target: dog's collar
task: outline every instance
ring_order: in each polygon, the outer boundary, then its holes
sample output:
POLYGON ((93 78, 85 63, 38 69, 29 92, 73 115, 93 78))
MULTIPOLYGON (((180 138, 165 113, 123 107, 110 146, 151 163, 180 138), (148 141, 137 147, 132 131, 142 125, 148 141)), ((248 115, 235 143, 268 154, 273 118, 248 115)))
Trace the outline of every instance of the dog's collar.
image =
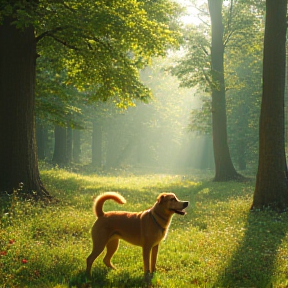
POLYGON ((162 230, 162 233, 165 233, 163 232, 167 229, 163 227, 162 226, 157 220, 155 216, 156 214, 157 216, 158 217, 162 219, 162 217, 152 210, 150 210, 151 214, 152 217, 157 226, 162 230))

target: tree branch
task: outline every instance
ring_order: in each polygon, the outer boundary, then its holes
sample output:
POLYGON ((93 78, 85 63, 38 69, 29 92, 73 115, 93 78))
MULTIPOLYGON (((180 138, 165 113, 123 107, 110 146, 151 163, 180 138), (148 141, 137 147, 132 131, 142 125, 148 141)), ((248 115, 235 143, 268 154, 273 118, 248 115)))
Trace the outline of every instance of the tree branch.
POLYGON ((207 81, 210 88, 212 89, 213 84, 209 77, 208 76, 203 68, 202 67, 202 71, 206 81, 207 81))
POLYGON ((37 43, 42 39, 47 36, 50 36, 59 31, 62 31, 70 27, 68 26, 65 26, 61 27, 57 27, 51 30, 49 30, 45 32, 44 32, 38 36, 36 38, 36 43, 37 43))
POLYGON ((199 17, 197 17, 200 21, 208 27, 210 27, 210 24, 205 21, 199 17))
POLYGON ((231 26, 233 17, 233 0, 231 0, 231 4, 229 10, 229 16, 227 26, 228 37, 227 35, 226 39, 223 44, 225 48, 227 44, 233 33, 233 30, 231 30, 231 26), (229 29, 230 31, 229 33, 229 29))
POLYGON ((224 48, 225 48, 227 44, 229 41, 229 40, 233 34, 235 32, 231 30, 227 36, 226 39, 223 44, 224 48))
POLYGON ((232 18, 233 12, 233 0, 231 0, 231 4, 229 10, 229 16, 227 26, 227 30, 229 31, 231 23, 232 23, 232 20, 233 16, 232 18))
POLYGON ((65 41, 60 39, 54 35, 53 34, 49 34, 46 36, 52 37, 55 41, 60 43, 70 49, 77 51, 81 50, 75 46, 69 44, 65 41))
POLYGON ((75 9, 74 9, 70 7, 66 4, 63 2, 63 4, 62 2, 63 6, 71 12, 74 13, 76 12, 75 9))
POLYGON ((202 14, 208 16, 209 16, 209 13, 206 11, 202 9, 201 9, 195 5, 191 5, 191 7, 195 8, 197 10, 202 14))
POLYGON ((206 48, 205 47, 201 45, 200 47, 202 51, 203 51, 205 56, 209 56, 210 55, 206 48))

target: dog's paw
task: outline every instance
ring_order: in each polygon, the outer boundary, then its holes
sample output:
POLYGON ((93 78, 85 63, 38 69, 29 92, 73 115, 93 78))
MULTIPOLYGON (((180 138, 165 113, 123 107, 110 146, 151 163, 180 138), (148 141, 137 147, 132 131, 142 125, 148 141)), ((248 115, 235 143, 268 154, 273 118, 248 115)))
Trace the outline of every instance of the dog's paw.
POLYGON ((147 272, 146 272, 144 276, 144 281, 146 285, 148 285, 149 288, 151 286, 151 282, 153 277, 153 273, 147 272))

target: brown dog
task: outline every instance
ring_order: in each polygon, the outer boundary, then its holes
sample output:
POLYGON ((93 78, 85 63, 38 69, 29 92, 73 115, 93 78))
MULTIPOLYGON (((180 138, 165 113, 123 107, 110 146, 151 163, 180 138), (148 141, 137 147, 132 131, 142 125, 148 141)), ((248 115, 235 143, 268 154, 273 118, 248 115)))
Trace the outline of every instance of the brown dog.
POLYGON ((95 213, 98 218, 92 228, 92 234, 93 248, 92 253, 88 256, 86 273, 89 277, 91 272, 91 267, 95 259, 101 254, 106 246, 107 251, 103 261, 107 267, 115 268, 111 263, 111 259, 118 247, 119 239, 122 239, 132 244, 142 247, 143 252, 144 270, 147 279, 151 273, 155 272, 156 263, 159 243, 167 234, 171 219, 174 213, 185 215, 184 209, 188 206, 189 202, 179 201, 175 194, 171 193, 163 193, 159 195, 156 202, 152 208, 141 212, 125 212, 115 211, 104 213, 102 208, 105 201, 111 199, 120 204, 126 203, 126 201, 120 194, 113 192, 108 192, 99 196, 94 203, 94 209, 95 213))

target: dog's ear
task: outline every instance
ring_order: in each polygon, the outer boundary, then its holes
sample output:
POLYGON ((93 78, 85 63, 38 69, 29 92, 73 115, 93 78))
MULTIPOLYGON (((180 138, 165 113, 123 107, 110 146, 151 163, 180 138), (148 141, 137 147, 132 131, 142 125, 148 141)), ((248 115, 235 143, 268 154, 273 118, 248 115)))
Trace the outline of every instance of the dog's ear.
POLYGON ((163 193, 159 195, 157 199, 157 202, 160 203, 161 203, 161 202, 164 198, 165 197, 164 193, 163 193))

